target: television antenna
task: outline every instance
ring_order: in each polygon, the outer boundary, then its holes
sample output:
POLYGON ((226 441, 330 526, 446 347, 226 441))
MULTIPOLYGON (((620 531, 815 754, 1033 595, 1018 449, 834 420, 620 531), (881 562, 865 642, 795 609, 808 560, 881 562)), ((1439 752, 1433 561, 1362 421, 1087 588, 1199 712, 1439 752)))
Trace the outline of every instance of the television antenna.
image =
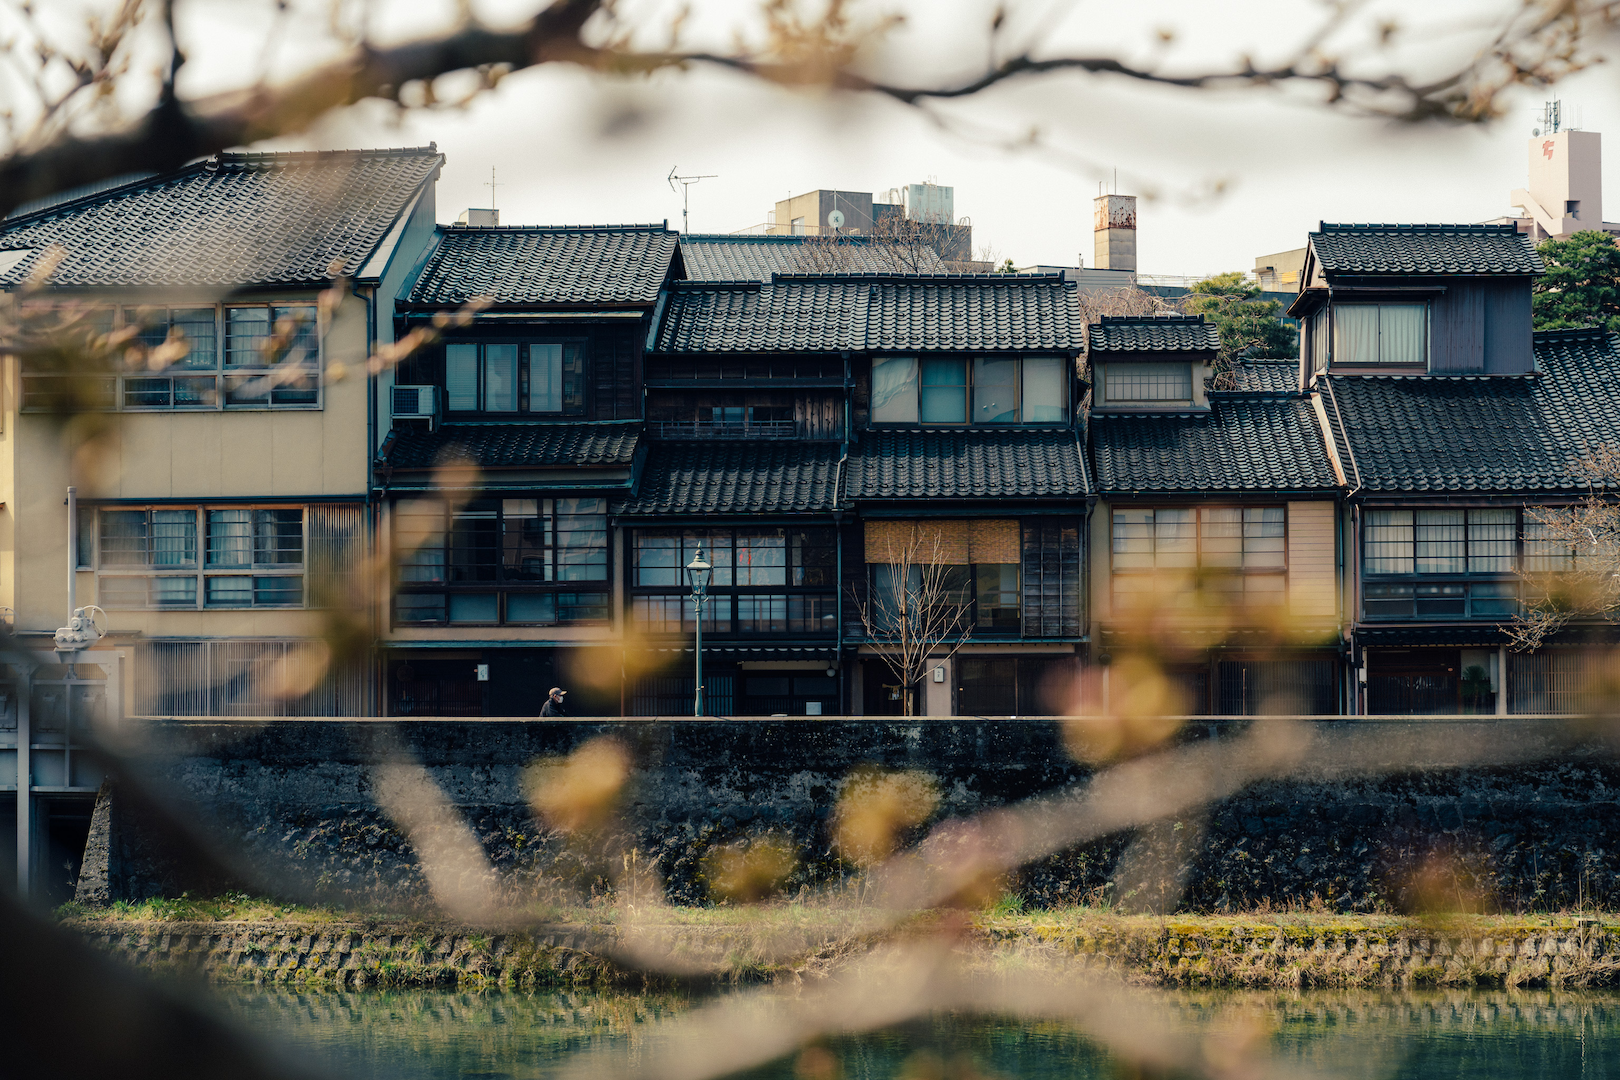
POLYGON ((499 186, 507 186, 503 183, 498 184, 495 179, 496 175, 496 169, 492 165, 491 172, 491 180, 482 185, 489 187, 491 191, 490 208, 495 209, 497 204, 495 190, 499 186))
POLYGON ((666 179, 672 191, 676 190, 676 183, 680 184, 683 197, 683 234, 689 232, 689 203, 690 187, 703 179, 718 178, 718 174, 681 176, 677 175, 678 166, 674 166, 666 179))

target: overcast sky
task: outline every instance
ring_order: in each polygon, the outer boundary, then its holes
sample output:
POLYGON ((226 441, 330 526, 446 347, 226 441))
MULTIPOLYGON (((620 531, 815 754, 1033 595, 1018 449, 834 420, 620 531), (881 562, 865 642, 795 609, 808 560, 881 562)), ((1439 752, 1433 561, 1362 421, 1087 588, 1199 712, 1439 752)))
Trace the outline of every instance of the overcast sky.
MULTIPOLYGON (((1508 212, 1508 191, 1525 183, 1528 140, 1545 96, 1562 98, 1566 120, 1620 139, 1620 97, 1612 70, 1601 67, 1563 82, 1554 92, 1522 91, 1509 115, 1489 127, 1415 128, 1333 115, 1318 106, 1265 92, 1189 93, 1094 77, 1027 80, 951 112, 956 130, 946 130, 925 114, 881 100, 808 97, 707 71, 622 84, 561 67, 517 74, 465 110, 397 115, 380 107, 351 110, 285 146, 332 147, 437 143, 449 159, 437 191, 441 221, 490 202, 490 169, 496 169, 495 202, 507 224, 681 222, 681 199, 664 180, 673 166, 685 174, 718 174, 691 188, 692 231, 730 232, 762 224, 778 198, 820 187, 867 191, 930 179, 955 188, 955 213, 972 219, 976 242, 1019 264, 1091 262, 1090 207, 1102 177, 1125 193, 1157 193, 1139 211, 1140 268, 1147 273, 1196 274, 1251 268, 1257 255, 1299 246, 1318 221, 1475 221, 1508 212), (1017 151, 1004 148, 1035 125, 1046 147, 1017 151)), ((1257 49, 1261 61, 1282 55, 1314 25, 1323 5, 1305 0, 1243 0, 1197 5, 1161 0, 1106 5, 1055 0, 1021 6, 1012 27, 1044 48, 1149 56, 1159 27, 1177 32, 1164 62, 1192 70, 1257 49)), ((908 26, 893 38, 887 60, 919 80, 967 70, 984 52, 982 29, 993 6, 974 0, 902 1, 868 8, 912 8, 908 26)), ((1479 35, 1441 33, 1515 2, 1430 0, 1407 26, 1406 51, 1367 62, 1441 64, 1478 44, 1479 35)), ((195 88, 212 89, 240 73, 232 58, 256 30, 250 19, 194 23, 206 50, 193 49, 195 88)), ((430 28, 441 14, 420 0, 393 8, 382 32, 402 36, 430 28)), ((730 33, 729 15, 744 2, 698 4, 700 32, 730 33)), ((480 9, 496 20, 534 10, 534 0, 491 0, 480 9)), ((1620 192, 1609 182, 1605 216, 1620 219, 1620 192)), ((1366 26, 1339 42, 1343 50, 1359 49, 1366 26)))

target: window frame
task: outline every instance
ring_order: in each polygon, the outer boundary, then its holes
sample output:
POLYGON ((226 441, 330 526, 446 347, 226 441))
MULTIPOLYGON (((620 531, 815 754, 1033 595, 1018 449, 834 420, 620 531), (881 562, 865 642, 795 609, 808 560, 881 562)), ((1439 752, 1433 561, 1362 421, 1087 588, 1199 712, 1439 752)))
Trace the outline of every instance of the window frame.
POLYGON ((684 564, 694 537, 702 543, 710 562, 720 571, 711 582, 703 619, 704 632, 744 638, 768 637, 813 638, 836 635, 840 583, 837 579, 838 530, 832 525, 759 525, 637 527, 626 536, 625 574, 627 602, 626 621, 649 635, 690 635, 694 625, 689 586, 685 581, 684 564), (766 581, 738 584, 745 567, 774 568, 774 564, 759 564, 739 559, 738 552, 755 549, 738 544, 741 537, 769 538, 773 531, 782 538, 782 583, 766 581), (639 578, 643 538, 674 539, 674 567, 652 566, 645 569, 674 571, 675 583, 643 584, 639 578), (782 604, 782 628, 744 629, 744 602, 782 604), (675 618, 661 617, 656 627, 648 626, 640 612, 656 607, 677 613, 675 618), (819 551, 818 561, 794 561, 794 550, 819 551), (813 534, 818 542, 795 547, 793 534, 813 534), (721 553, 712 545, 715 537, 725 535, 728 547, 721 553), (820 570, 820 582, 811 582, 809 570, 820 570))
POLYGON ((397 500, 390 508, 389 535, 394 556, 391 622, 395 628, 497 626, 601 626, 612 624, 613 548, 606 496, 506 492, 453 509, 446 499, 397 500), (596 532, 592 529, 563 530, 558 527, 563 518, 600 518, 602 545, 579 549, 600 553, 601 560, 578 565, 601 566, 601 577, 565 577, 563 553, 570 548, 558 541, 564 532, 596 532), (484 562, 458 562, 457 522, 485 512, 492 515, 490 576, 456 579, 458 565, 480 569, 484 562), (527 562, 524 544, 508 544, 507 521, 541 521, 546 576, 535 578, 509 572, 508 555, 515 554, 520 562, 527 562), (422 507, 425 503, 437 506, 437 526, 427 526, 422 535, 438 541, 413 548, 411 553, 430 552, 429 562, 402 562, 401 525, 405 519, 428 520, 434 514, 401 514, 403 506, 422 507), (457 599, 467 606, 486 596, 493 605, 493 619, 453 618, 457 599), (550 598, 550 617, 534 618, 513 617, 513 601, 542 604, 550 598), (600 512, 564 513, 557 504, 584 501, 600 503, 600 512), (430 610, 434 598, 440 599, 438 618, 401 618, 404 610, 430 610), (437 578, 407 579, 410 569, 437 569, 437 578), (534 515, 513 512, 508 504, 535 503, 534 515), (595 613, 566 619, 560 615, 563 608, 595 613))
POLYGON ((438 351, 439 377, 447 417, 464 418, 479 416, 497 418, 516 417, 582 418, 589 415, 591 403, 591 359, 590 338, 582 335, 543 336, 503 334, 504 335, 445 341, 438 351), (487 388, 489 363, 486 349, 491 346, 512 346, 516 348, 516 382, 514 388, 514 409, 493 411, 488 407, 487 388), (536 409, 534 397, 533 346, 559 346, 561 353, 558 392, 560 411, 536 409), (452 409, 450 403, 450 349, 459 346, 475 348, 475 409, 452 409), (571 377, 575 380, 577 400, 571 400, 568 391, 571 377), (577 360, 577 371, 570 371, 570 364, 577 360))
POLYGON ((1394 368, 1409 371, 1428 368, 1433 354, 1433 315, 1432 304, 1429 300, 1395 299, 1332 300, 1327 308, 1330 333, 1328 363, 1331 368, 1341 366, 1354 369, 1394 368), (1423 310, 1422 355, 1418 360, 1389 360, 1385 358, 1383 310, 1392 307, 1415 307, 1423 310), (1341 358, 1339 312, 1349 308, 1372 308, 1378 310, 1378 358, 1373 361, 1350 361, 1341 358))
POLYGON ((1537 539, 1526 535, 1531 522, 1525 506, 1466 506, 1426 507, 1413 505, 1374 507, 1364 511, 1359 535, 1360 619, 1370 622, 1507 619, 1516 615, 1522 598, 1518 587, 1521 574, 1527 572, 1529 558, 1557 556, 1532 555, 1528 546, 1537 539), (1420 570, 1417 514, 1427 512, 1460 512, 1461 569, 1420 570), (1373 514, 1410 514, 1408 553, 1395 559, 1410 563, 1412 570, 1369 571, 1370 529, 1390 526, 1374 525, 1373 514), (1486 528, 1506 523, 1473 520, 1473 514, 1497 514, 1512 513, 1511 554, 1489 550, 1489 546, 1502 544, 1502 538, 1480 535, 1486 528), (1497 559, 1508 558, 1508 568, 1474 569, 1475 560, 1497 559), (1457 610, 1442 610, 1442 604, 1456 603, 1457 610), (1427 595, 1429 611, 1420 610, 1427 595), (1482 549, 1476 556, 1475 543, 1482 549))
POLYGON ((79 552, 89 551, 89 562, 76 557, 76 570, 96 575, 97 604, 110 610, 133 611, 194 611, 298 610, 313 608, 309 591, 311 567, 310 505, 280 502, 220 504, 147 502, 134 504, 110 503, 89 505, 77 526, 76 546, 79 552), (295 511, 299 512, 299 562, 253 562, 237 566, 209 563, 211 514, 221 511, 247 511, 250 515, 250 543, 257 544, 257 514, 295 511), (144 513, 146 517, 146 542, 150 551, 153 539, 151 515, 155 512, 190 512, 192 516, 192 557, 181 565, 169 566, 151 561, 141 564, 108 563, 103 546, 107 538, 104 517, 105 513, 144 513), (109 582, 187 579, 193 581, 191 603, 153 603, 148 585, 148 601, 139 605, 108 599, 109 582), (210 581, 247 578, 250 598, 246 603, 210 603, 210 581), (297 602, 258 601, 260 588, 271 589, 276 583, 296 579, 299 583, 297 602))
POLYGON ((45 413, 57 411, 52 388, 68 380, 98 379, 105 382, 104 402, 97 411, 141 413, 187 413, 233 411, 319 411, 324 409, 326 346, 330 326, 315 301, 227 301, 211 303, 109 304, 103 309, 111 314, 110 329, 142 325, 150 312, 163 312, 164 338, 158 339, 149 332, 137 334, 137 340, 150 348, 165 340, 175 324, 175 312, 212 311, 212 363, 196 364, 180 361, 161 371, 120 371, 73 376, 23 371, 20 412, 45 413), (268 330, 274 331, 276 310, 306 310, 313 324, 314 355, 301 360, 298 367, 307 369, 307 384, 291 388, 266 383, 267 400, 231 400, 241 386, 289 369, 278 363, 231 364, 228 359, 230 311, 263 309, 269 312, 268 330), (176 403, 176 390, 181 381, 198 386, 197 399, 176 403), (134 395, 165 395, 167 400, 130 402, 134 395), (308 396, 308 400, 274 400, 276 394, 308 396))
POLYGON ((1038 351, 1014 353, 933 353, 924 351, 873 355, 868 373, 867 425, 872 428, 900 427, 945 428, 1068 428, 1073 422, 1073 359, 1064 353, 1038 351), (1063 397, 1059 408, 1063 420, 1025 420, 1026 361, 1057 361, 1063 397), (1010 421, 979 422, 974 419, 980 408, 977 373, 983 363, 1009 360, 1013 365, 1011 388, 1014 399, 1014 419, 1010 421), (878 419, 872 398, 875 393, 876 373, 879 366, 891 362, 908 362, 912 365, 910 383, 916 396, 907 412, 911 419, 878 419), (962 365, 961 383, 931 384, 934 390, 962 388, 964 418, 960 420, 923 420, 923 404, 930 385, 924 382, 924 368, 930 362, 946 361, 962 365))
MULTIPOLYGON (((1251 595, 1248 578, 1280 579, 1282 585, 1276 592, 1275 605, 1287 605, 1289 575, 1289 517, 1286 503, 1261 503, 1166 503, 1115 505, 1109 509, 1108 557, 1110 598, 1115 611, 1131 609, 1130 601, 1121 602, 1121 595, 1129 595, 1129 588, 1123 594, 1118 586, 1121 581, 1148 580, 1169 570, 1182 570, 1195 575, 1221 575, 1245 583, 1239 591, 1245 599, 1251 595), (1150 511, 1156 516, 1152 527, 1155 550, 1147 554, 1151 560, 1157 561, 1157 513, 1168 510, 1189 512, 1193 528, 1191 564, 1178 567, 1152 566, 1119 566, 1117 514, 1150 511), (1244 512, 1255 510, 1281 510, 1281 529, 1278 565, 1242 565, 1243 549, 1237 552, 1241 564, 1234 566, 1206 560, 1206 552, 1210 557, 1229 553, 1206 547, 1205 511, 1235 510, 1239 512, 1238 522, 1241 530, 1246 524, 1244 512)), ((1256 588, 1253 595, 1266 601, 1265 606, 1274 606, 1266 592, 1256 588)))

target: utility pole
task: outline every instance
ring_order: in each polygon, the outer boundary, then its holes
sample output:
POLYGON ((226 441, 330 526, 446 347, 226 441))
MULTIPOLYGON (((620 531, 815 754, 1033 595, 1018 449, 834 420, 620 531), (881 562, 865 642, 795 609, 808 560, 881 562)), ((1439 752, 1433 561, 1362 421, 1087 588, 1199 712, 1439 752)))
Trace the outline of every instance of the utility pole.
POLYGON ((683 176, 677 176, 678 166, 674 166, 666 179, 672 191, 678 182, 681 186, 683 197, 683 205, 682 234, 689 233, 689 201, 690 187, 703 179, 712 178, 718 178, 718 174, 683 176))

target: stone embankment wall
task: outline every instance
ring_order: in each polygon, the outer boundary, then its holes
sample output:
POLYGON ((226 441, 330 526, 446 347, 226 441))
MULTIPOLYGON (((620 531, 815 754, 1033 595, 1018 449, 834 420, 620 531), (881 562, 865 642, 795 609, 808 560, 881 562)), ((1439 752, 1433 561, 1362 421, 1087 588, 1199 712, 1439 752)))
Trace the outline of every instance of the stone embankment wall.
MULTIPOLYGON (((426 895, 412 845, 374 799, 377 763, 394 756, 421 764, 482 848, 499 886, 519 899, 561 886, 586 895, 603 890, 627 857, 656 868, 673 903, 708 899, 707 857, 715 848, 771 833, 797 853, 786 890, 814 889, 848 872, 830 847, 829 819, 846 779, 862 766, 916 770, 934 778, 940 801, 931 824, 1085 783, 1091 772, 1067 753, 1058 724, 1044 720, 984 720, 950 720, 570 721, 133 720, 129 732, 142 760, 97 819, 80 898, 91 902, 240 889, 345 905, 390 904, 426 895), (544 828, 525 801, 524 766, 604 736, 622 741, 634 759, 613 843, 586 848, 544 828)), ((1377 721, 1362 719, 1316 722, 1377 729, 1394 740, 1418 727, 1427 735, 1425 757, 1352 772, 1303 771, 1289 780, 1258 783, 1211 806, 1135 834, 1115 834, 1029 866, 1009 885, 1033 905, 1099 904, 1146 907, 1179 895, 1182 910, 1239 910, 1322 901, 1333 911, 1418 910, 1436 903, 1510 911, 1620 907, 1620 767, 1608 745, 1571 743, 1564 724, 1528 719, 1377 721), (1522 764, 1487 768, 1467 765, 1475 747, 1509 733, 1522 764), (1127 868, 1177 864, 1176 852, 1192 853, 1190 868, 1173 882, 1138 880, 1127 868)), ((1199 722, 1185 739, 1231 739, 1243 725, 1199 722)))
MULTIPOLYGON (((1507 924, 1483 930, 1417 925, 1341 925, 1330 927, 1260 924, 1213 927, 1172 922, 1152 927, 1102 920, 1094 925, 989 924, 974 936, 994 953, 1018 954, 1117 975, 1131 982, 1184 987, 1594 987, 1620 984, 1620 930, 1592 925, 1554 928, 1507 924)), ((443 985, 465 987, 642 984, 644 976, 617 968, 609 957, 616 939, 612 927, 560 925, 513 932, 421 925, 242 923, 101 922, 90 920, 71 924, 97 949, 141 967, 197 974, 214 980, 335 987, 443 985)), ((758 982, 797 970, 819 947, 790 958, 750 957, 746 931, 672 926, 664 931, 677 954, 725 957, 718 978, 758 982)))

